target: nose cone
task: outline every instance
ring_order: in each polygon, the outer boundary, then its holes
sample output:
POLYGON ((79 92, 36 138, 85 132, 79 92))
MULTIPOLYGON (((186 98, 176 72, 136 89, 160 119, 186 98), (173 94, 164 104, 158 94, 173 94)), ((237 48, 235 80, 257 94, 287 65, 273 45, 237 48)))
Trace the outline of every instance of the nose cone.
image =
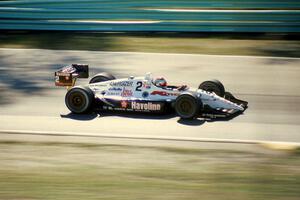
POLYGON ((236 108, 235 109, 242 111, 244 111, 246 109, 240 105, 237 105, 236 103, 236 108))
POLYGON ((200 99, 202 100, 203 104, 205 104, 215 109, 221 109, 237 111, 244 111, 247 106, 247 102, 243 101, 237 99, 232 96, 232 98, 226 99, 215 94, 216 93, 212 93, 199 89, 198 88, 197 92, 200 99))
POLYGON ((219 101, 219 106, 226 109, 232 109, 240 111, 244 111, 246 109, 243 106, 236 103, 234 103, 226 99, 219 97, 217 97, 218 100, 216 101, 219 101))

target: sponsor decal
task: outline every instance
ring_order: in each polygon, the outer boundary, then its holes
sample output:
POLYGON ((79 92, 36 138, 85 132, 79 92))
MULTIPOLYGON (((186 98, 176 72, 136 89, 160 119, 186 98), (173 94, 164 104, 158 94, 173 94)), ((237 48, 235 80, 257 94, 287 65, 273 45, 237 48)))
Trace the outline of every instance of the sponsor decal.
POLYGON ((71 73, 75 71, 76 69, 74 67, 70 66, 67 66, 63 68, 62 71, 66 73, 71 73))
POLYGON ((123 90, 121 94, 122 97, 129 97, 133 96, 133 94, 132 90, 124 88, 123 89, 123 90))
POLYGON ((107 90, 114 91, 122 91, 122 88, 114 87, 110 88, 107 90))
POLYGON ((121 107, 123 108, 127 108, 128 104, 128 102, 126 101, 121 101, 121 107))
POLYGON ((160 111, 161 109, 161 104, 148 102, 146 103, 135 102, 131 102, 131 108, 135 110, 148 111, 160 111))
POLYGON ((71 74, 66 72, 56 72, 55 75, 58 76, 64 76, 68 77, 72 75, 71 74))
POLYGON ((110 84, 111 86, 122 87, 132 87, 133 85, 133 81, 119 81, 115 82, 111 82, 110 84))
POLYGON ((152 101, 152 102, 140 100, 134 100, 136 101, 128 100, 116 100, 113 98, 109 97, 107 98, 103 98, 102 97, 101 102, 105 103, 100 107, 106 110, 113 110, 126 111, 145 112, 160 112, 164 110, 164 108, 165 102, 152 101))
POLYGON ((149 96, 149 93, 146 91, 142 93, 142 97, 145 98, 149 96))
POLYGON ((163 91, 154 91, 150 94, 153 95, 168 96, 179 96, 180 93, 174 93, 163 91))

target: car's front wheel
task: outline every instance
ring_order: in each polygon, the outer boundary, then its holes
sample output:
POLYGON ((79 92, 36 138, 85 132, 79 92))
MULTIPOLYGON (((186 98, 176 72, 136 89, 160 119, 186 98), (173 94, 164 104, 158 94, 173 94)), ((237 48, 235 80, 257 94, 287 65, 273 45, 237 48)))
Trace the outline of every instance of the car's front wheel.
POLYGON ((222 97, 224 97, 225 93, 225 88, 223 84, 218 80, 207 80, 209 81, 205 81, 200 84, 198 88, 209 92, 213 92, 219 96, 222 97))
POLYGON ((73 113, 79 114, 88 112, 91 108, 94 99, 94 95, 90 88, 86 87, 73 87, 75 88, 71 88, 67 93, 65 97, 65 103, 69 110, 73 113))
POLYGON ((202 106, 201 100, 197 99, 194 95, 190 94, 181 94, 181 95, 177 97, 174 107, 176 112, 178 115, 179 116, 184 119, 189 119, 193 118, 199 113, 200 109, 202 106))

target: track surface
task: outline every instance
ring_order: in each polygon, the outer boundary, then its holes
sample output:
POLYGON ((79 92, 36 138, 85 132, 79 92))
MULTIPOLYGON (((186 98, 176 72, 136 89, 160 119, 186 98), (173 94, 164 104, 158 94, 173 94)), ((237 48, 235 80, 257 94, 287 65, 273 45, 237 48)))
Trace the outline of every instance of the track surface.
MULTIPOLYGON (((124 53, 110 52, 72 51, 44 50, 34 49, 30 50, 18 49, 0 49, 0 130, 45 131, 51 131, 116 135, 138 135, 158 137, 184 137, 230 139, 283 141, 292 142, 300 142, 300 59, 263 57, 201 55, 179 54, 124 53), (70 114, 64 104, 65 89, 54 87, 53 77, 54 71, 64 64, 87 62, 90 66, 90 75, 103 71, 111 72, 117 77, 125 77, 131 75, 142 75, 149 71, 158 76, 163 76, 172 84, 185 84, 196 87, 204 80, 216 78, 222 81, 227 89, 238 97, 249 101, 249 107, 244 114, 230 120, 206 122, 201 120, 183 121, 174 115, 156 116, 150 116, 141 114, 119 113, 106 113, 102 115, 93 114, 81 116, 70 114)), ((87 83, 87 80, 82 80, 78 83, 87 83)))

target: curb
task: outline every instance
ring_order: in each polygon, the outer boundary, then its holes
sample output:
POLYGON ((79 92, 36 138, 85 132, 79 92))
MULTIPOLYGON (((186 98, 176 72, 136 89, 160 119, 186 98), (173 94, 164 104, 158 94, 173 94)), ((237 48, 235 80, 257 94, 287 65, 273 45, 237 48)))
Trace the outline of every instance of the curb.
POLYGON ((273 142, 269 141, 267 142, 261 142, 260 145, 265 148, 271 149, 271 150, 288 151, 295 151, 299 149, 300 147, 299 143, 285 142, 273 142))

